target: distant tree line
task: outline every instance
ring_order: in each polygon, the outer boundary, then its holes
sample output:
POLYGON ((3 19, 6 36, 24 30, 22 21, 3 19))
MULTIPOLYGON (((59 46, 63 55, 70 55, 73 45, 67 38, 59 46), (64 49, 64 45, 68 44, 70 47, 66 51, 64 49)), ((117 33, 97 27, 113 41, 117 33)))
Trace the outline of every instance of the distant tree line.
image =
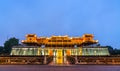
MULTIPOLYGON (((6 41, 5 40, 4 46, 0 46, 0 55, 9 55, 13 46, 17 46, 21 44, 19 44, 19 39, 18 39, 14 37, 11 38, 6 41)), ((110 46, 106 46, 108 49, 111 55, 120 55, 120 49, 116 49, 116 47, 114 50, 114 48, 110 46)), ((100 44, 96 45, 99 46, 100 46, 100 44)))
POLYGON ((108 49, 110 54, 113 55, 120 55, 120 49, 114 48, 110 46, 106 46, 108 49))

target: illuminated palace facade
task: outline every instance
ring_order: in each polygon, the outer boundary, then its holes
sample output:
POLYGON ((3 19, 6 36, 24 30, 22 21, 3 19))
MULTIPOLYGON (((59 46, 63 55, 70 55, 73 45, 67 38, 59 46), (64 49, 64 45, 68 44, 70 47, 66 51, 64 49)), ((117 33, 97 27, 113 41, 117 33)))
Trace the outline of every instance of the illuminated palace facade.
POLYGON ((63 64, 67 63, 66 55, 67 56, 109 56, 108 48, 103 47, 99 46, 96 46, 96 45, 98 42, 98 40, 94 40, 94 36, 91 34, 85 34, 81 37, 70 37, 66 35, 64 36, 59 36, 43 37, 37 37, 37 35, 33 34, 27 34, 25 40, 22 40, 23 46, 15 46, 12 48, 11 55, 29 56, 53 56, 53 60, 52 62, 56 64, 63 64))

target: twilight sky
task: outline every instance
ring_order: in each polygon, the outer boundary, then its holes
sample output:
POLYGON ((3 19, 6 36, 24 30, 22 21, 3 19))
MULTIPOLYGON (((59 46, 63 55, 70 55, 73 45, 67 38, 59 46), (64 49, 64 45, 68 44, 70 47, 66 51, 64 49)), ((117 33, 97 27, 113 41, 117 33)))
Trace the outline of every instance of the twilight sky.
POLYGON ((115 48, 120 48, 120 0, 0 0, 0 45, 2 46, 7 39, 7 38, 14 37, 19 38, 17 39, 23 40, 25 39, 25 35, 29 33, 34 33, 38 35, 39 36, 48 36, 48 37, 52 35, 62 35, 77 36, 81 36, 86 33, 94 34, 95 38, 95 39, 99 40, 99 43, 104 46, 105 45, 110 45, 114 47, 115 48))

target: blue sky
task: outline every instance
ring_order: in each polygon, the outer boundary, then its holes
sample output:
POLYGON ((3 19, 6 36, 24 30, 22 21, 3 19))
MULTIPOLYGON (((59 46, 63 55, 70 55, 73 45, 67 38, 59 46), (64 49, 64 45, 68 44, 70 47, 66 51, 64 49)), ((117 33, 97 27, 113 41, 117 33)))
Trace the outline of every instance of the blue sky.
POLYGON ((0 0, 0 45, 2 46, 7 39, 7 38, 14 37, 15 37, 21 40, 25 39, 25 35, 29 33, 34 33, 38 35, 39 36, 48 36, 48 37, 52 35, 62 35, 77 36, 81 36, 86 33, 94 34, 95 38, 95 39, 99 40, 99 43, 104 46, 107 45, 113 46, 115 48, 120 48, 120 0, 0 0))

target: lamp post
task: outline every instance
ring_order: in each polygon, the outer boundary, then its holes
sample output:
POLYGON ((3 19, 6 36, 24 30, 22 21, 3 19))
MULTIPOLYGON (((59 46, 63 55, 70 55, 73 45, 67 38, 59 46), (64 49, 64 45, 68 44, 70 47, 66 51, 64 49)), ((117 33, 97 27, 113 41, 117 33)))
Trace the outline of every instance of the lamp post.
POLYGON ((77 45, 74 45, 75 51, 74 49, 75 53, 75 64, 78 64, 77 53, 77 45))
POLYGON ((44 48, 44 57, 45 55, 44 60, 44 64, 48 63, 46 61, 46 50, 44 48))

